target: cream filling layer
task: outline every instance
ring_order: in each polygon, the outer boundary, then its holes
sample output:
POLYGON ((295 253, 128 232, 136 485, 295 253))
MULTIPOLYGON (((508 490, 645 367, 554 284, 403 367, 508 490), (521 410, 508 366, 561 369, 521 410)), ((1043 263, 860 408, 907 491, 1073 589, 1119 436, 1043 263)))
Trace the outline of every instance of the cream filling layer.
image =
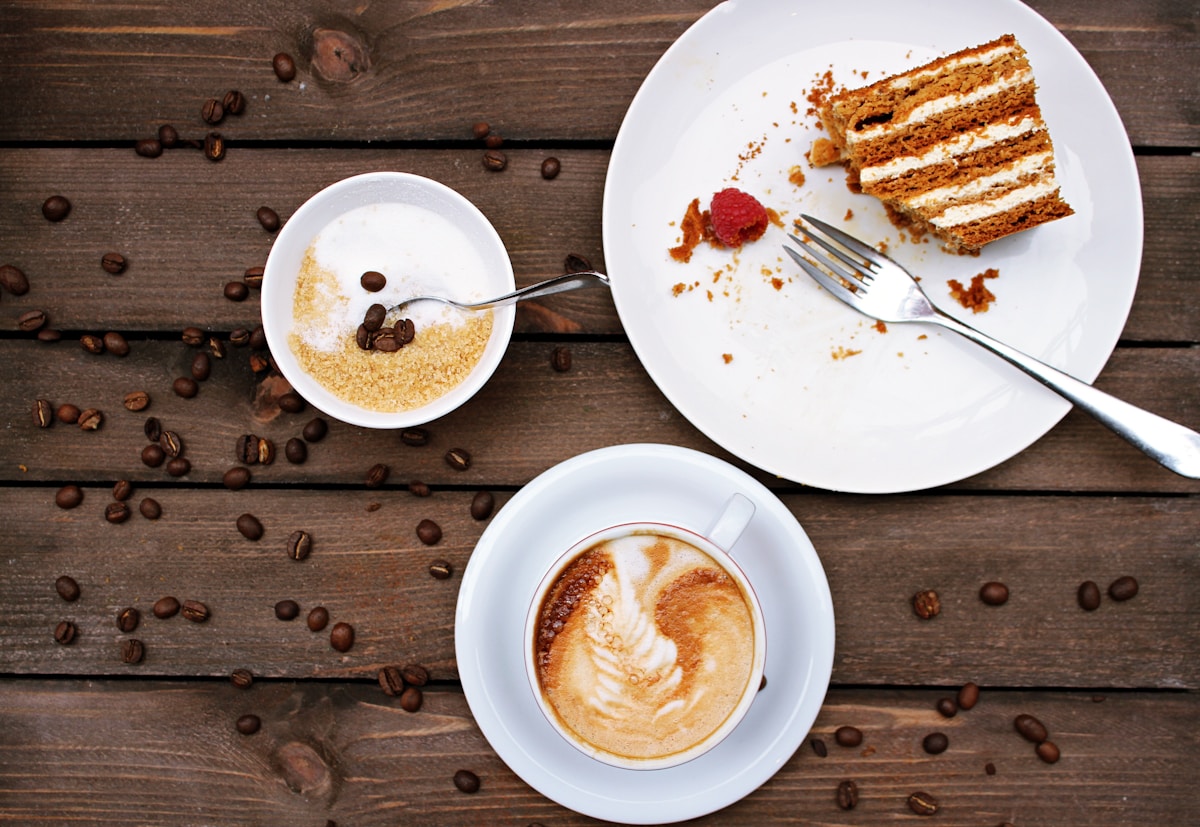
POLYGON ((886 88, 895 90, 911 88, 916 85, 956 71, 962 67, 985 64, 1005 55, 1015 53, 1017 48, 1010 46, 1002 45, 975 55, 965 55, 951 60, 934 69, 916 70, 909 74, 898 77, 890 81, 886 88))
POLYGON ((925 192, 904 200, 908 205, 922 209, 934 210, 940 205, 963 199, 977 198, 986 195, 989 190, 1009 187, 1024 179, 1037 175, 1040 180, 1048 180, 1053 184, 1052 153, 1042 152, 1027 156, 1016 163, 993 174, 976 179, 965 184, 947 186, 925 192))
POLYGON ((952 160, 965 154, 992 146, 1015 137, 1044 130, 1035 119, 1026 117, 1014 125, 1006 123, 989 125, 981 130, 969 132, 934 146, 919 155, 900 156, 885 163, 861 168, 858 175, 862 184, 869 184, 900 176, 908 172, 952 160))

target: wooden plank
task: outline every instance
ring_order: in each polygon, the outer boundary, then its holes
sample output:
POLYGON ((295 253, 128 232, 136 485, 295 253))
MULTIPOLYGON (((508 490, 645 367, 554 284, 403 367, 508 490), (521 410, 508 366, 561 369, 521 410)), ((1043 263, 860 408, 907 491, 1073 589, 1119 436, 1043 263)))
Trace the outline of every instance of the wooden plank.
MULTIPOLYGON (((243 692, 221 683, 6 681, 0 687, 0 819, 26 824, 250 825, 264 823, 382 825, 401 823, 488 824, 539 822, 563 826, 597 823, 543 797, 507 768, 478 731, 459 691, 441 686, 426 692, 422 710, 407 714, 375 687, 348 683, 258 684, 243 692), (464 796, 451 781, 460 768, 475 772, 482 781, 478 793, 464 796), (247 711, 261 716, 263 729, 250 737, 236 733, 233 722, 247 711)), ((819 824, 864 824, 915 818, 905 804, 909 794, 923 790, 939 800, 938 824, 1047 823, 1090 826, 1194 823, 1200 812, 1194 789, 1194 754, 1200 743, 1200 704, 1194 694, 1120 693, 1101 698, 1087 693, 985 691, 978 706, 947 721, 934 710, 939 690, 832 690, 810 734, 828 744, 827 758, 802 745, 773 778, 741 801, 694 824, 759 824, 795 817, 819 824), (1011 724, 1017 714, 1033 714, 1045 723, 1063 755, 1055 765, 1044 764, 1011 724), (833 731, 846 723, 864 731, 863 746, 850 750, 834 744, 833 731), (856 781, 860 800, 851 812, 838 809, 835 792, 843 779, 856 781), (950 749, 934 757, 923 752, 920 741, 934 730, 947 734, 950 749)))
MULTIPOLYGON (((427 426, 431 444, 418 449, 403 445, 394 432, 359 428, 330 421, 330 433, 302 466, 291 465, 280 456, 284 447, 318 411, 283 415, 274 400, 289 386, 251 372, 248 349, 230 349, 194 399, 180 399, 171 388, 175 378, 189 373, 194 350, 180 341, 134 340, 128 357, 89 354, 73 340, 52 344, 0 340, 0 381, 8 391, 0 397, 0 420, 9 435, 0 442, 0 478, 11 483, 113 482, 122 478, 154 484, 174 482, 162 469, 143 466, 144 422, 150 415, 181 436, 192 471, 178 482, 216 484, 235 462, 238 437, 249 433, 274 441, 279 456, 272 465, 254 468, 255 480, 263 483, 361 485, 371 464, 388 463, 405 484, 413 477, 432 485, 521 486, 549 467, 583 451, 630 442, 657 442, 683 445, 731 459, 689 423, 654 386, 629 345, 622 342, 567 341, 574 357, 571 372, 557 373, 550 366, 551 353, 562 341, 514 341, 493 378, 469 404, 427 426), (46 429, 36 427, 30 410, 38 398, 101 410, 106 421, 99 431, 88 432, 60 423, 46 429), (458 447, 473 454, 473 466, 464 472, 451 469, 443 459, 447 450, 458 447), (144 412, 132 413, 122 407, 125 394, 137 390, 149 392, 152 402, 144 412)), ((1165 470, 1082 413, 1072 412, 1044 438, 1011 460, 954 487, 972 490, 1039 490, 1131 492, 1197 492, 1200 484, 1165 470)), ((1200 350, 1180 348, 1119 348, 1097 386, 1190 427, 1200 425, 1194 389, 1200 381, 1200 350)), ((775 489, 796 487, 737 462, 775 489)))
MULTIPOLYGON (((0 140, 133 140, 152 135, 160 123, 173 122, 189 136, 201 136, 209 129, 198 117, 203 100, 236 87, 249 99, 245 116, 227 119, 219 127, 234 140, 395 140, 468 139, 473 121, 488 119, 510 138, 612 140, 633 94, 666 48, 715 3, 699 0, 650 7, 636 2, 504 4, 398 2, 365 6, 351 13, 338 7, 272 2, 183 8, 133 4, 90 4, 86 7, 25 1, 0 7, 4 53, 22 57, 0 66, 0 83, 21 106, 21 114, 0 124, 0 140), (300 66, 296 81, 282 85, 271 71, 271 57, 278 52, 291 52, 300 66)), ((1193 79, 1200 71, 1200 53, 1194 47, 1195 9, 1184 0, 1157 4, 1134 17, 1120 0, 1038 0, 1030 4, 1064 32, 1095 70, 1117 104, 1135 145, 1198 146, 1200 129, 1190 116, 1200 103, 1193 79)))
MULTIPOLYGON (((54 506, 54 488, 6 489, 3 497, 9 514, 0 602, 7 609, 0 630, 0 672, 27 674, 222 676, 239 667, 270 677, 373 677, 387 663, 423 662, 439 679, 455 678, 453 624, 459 581, 485 525, 468 516, 473 490, 438 491, 426 500, 400 490, 296 490, 290 487, 229 492, 222 489, 138 489, 132 503, 148 494, 160 502, 164 514, 153 523, 135 513, 127 523, 110 526, 103 517, 112 489, 86 487, 83 505, 67 512, 54 506), (356 644, 345 656, 330 648, 328 633, 310 633, 302 618, 317 604, 356 628, 356 644), (131 605, 144 617, 135 635, 146 645, 146 660, 131 668, 120 661, 117 613, 131 605), (152 605, 165 595, 202 601, 212 613, 204 625, 152 617, 152 605), (299 563, 286 555, 286 540, 295 529, 310 532, 312 556, 299 563), (236 519, 245 511, 257 516, 266 532, 254 543, 237 533, 236 519), (55 594, 55 579, 64 573, 78 581, 84 596, 69 605, 55 594), (423 518, 438 522, 444 536, 433 548, 421 544, 414 529, 423 518), (283 598, 298 601, 303 617, 291 623, 276 619, 273 608, 283 598), (52 632, 61 620, 72 620, 80 631, 73 645, 56 645, 52 632), (433 580, 427 567, 440 558, 452 564, 452 579, 433 580)), ((953 684, 968 681, 997 686, 1097 686, 1195 688, 1200 681, 1200 600, 1194 585, 1200 573, 1200 501, 1190 498, 962 496, 857 497, 792 493, 782 498, 804 527, 821 557, 836 609, 837 639, 834 680, 843 684, 953 684), (1091 579, 1103 588, 1124 574, 1137 577, 1142 591, 1128 604, 1105 600, 1100 610, 1085 613, 1075 602, 1078 584, 1091 579), (925 588, 937 590, 944 608, 937 618, 924 622, 913 613, 911 597, 925 588), (1003 607, 988 607, 977 597, 981 586, 992 579, 1007 583, 1012 597, 1003 607)), ((501 506, 510 495, 496 491, 501 506)))

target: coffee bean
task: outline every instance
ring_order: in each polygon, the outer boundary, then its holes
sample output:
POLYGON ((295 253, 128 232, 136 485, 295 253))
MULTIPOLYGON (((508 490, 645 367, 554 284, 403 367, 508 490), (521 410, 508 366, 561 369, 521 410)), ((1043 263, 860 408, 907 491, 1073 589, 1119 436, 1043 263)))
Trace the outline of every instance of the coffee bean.
POLYGON ((250 344, 252 337, 252 333, 244 328, 236 328, 230 332, 229 341, 235 347, 243 347, 250 344))
POLYGON ((253 674, 248 670, 243 668, 233 669, 230 675, 230 682, 235 688, 242 689, 249 689, 253 683, 253 674))
POLYGON ((201 351, 194 355, 190 368, 191 378, 197 382, 207 381, 211 374, 211 358, 207 352, 201 351))
POLYGON ((956 699, 958 707, 963 710, 970 710, 977 704, 980 693, 980 689, 977 684, 971 682, 967 682, 960 688, 956 699))
POLYGON ((223 474, 223 483, 226 488, 230 490, 240 490, 246 486, 250 481, 251 475, 249 470, 240 466, 230 468, 223 474))
POLYGON ((160 518, 162 513, 161 505, 153 498, 146 497, 141 500, 139 504, 139 511, 144 518, 151 520, 156 520, 160 518))
POLYGON ((913 793, 908 797, 907 802, 911 811, 918 815, 925 816, 931 816, 937 813, 939 809, 939 803, 936 798, 927 793, 918 791, 913 793))
POLYGON ((845 747, 857 747, 863 742, 863 733, 857 728, 849 725, 839 727, 835 732, 835 740, 838 745, 845 747))
POLYGON ((246 104, 245 96, 239 90, 230 90, 223 95, 222 106, 226 113, 236 116, 239 116, 244 113, 246 104))
POLYGON ((64 403, 55 410, 55 415, 57 419, 65 424, 77 424, 79 416, 81 412, 77 406, 69 403, 64 403))
POLYGON ((274 609, 275 615, 277 619, 285 621, 290 621, 299 616, 300 608, 296 601, 289 599, 285 599, 276 603, 274 609))
POLYGON ((330 645, 336 650, 343 653, 347 652, 352 648, 354 641, 354 628, 349 623, 339 622, 332 627, 330 637, 330 645))
POLYGON ((838 786, 836 794, 836 800, 839 807, 844 810, 849 810, 854 809, 858 802, 858 791, 857 784, 852 780, 843 780, 838 786))
POLYGON ((950 718, 954 717, 958 711, 958 707, 957 702, 952 698, 946 697, 938 700, 936 704, 936 709, 943 717, 950 718))
POLYGON ((453 572, 452 565, 448 562, 441 559, 430 564, 429 569, 430 575, 435 579, 444 580, 450 578, 453 572))
POLYGON ((428 485, 420 481, 413 481, 408 484, 408 489, 414 496, 421 497, 427 497, 431 496, 431 490, 428 485))
POLYGON ((563 269, 564 273, 575 273, 594 270, 591 263, 586 257, 576 253, 570 253, 565 256, 563 264, 563 269))
POLYGON ((285 445, 285 457, 290 463, 297 464, 301 464, 305 462, 307 458, 307 450, 306 443, 301 439, 293 437, 289 439, 285 445))
POLYGON ((174 596, 164 596, 154 603, 152 608, 152 612, 156 618, 163 619, 167 619, 179 613, 181 607, 179 602, 174 596))
POLYGON ((374 303, 369 306, 364 315, 362 325, 368 333, 374 333, 380 329, 386 316, 386 308, 381 303, 374 303))
POLYGON ((327 626, 329 619, 329 612, 325 607, 317 606, 308 613, 306 621, 308 628, 313 632, 317 632, 321 631, 327 626))
POLYGON ((257 374, 265 372, 272 367, 272 360, 267 356, 263 356, 258 353, 253 353, 248 357, 248 362, 252 371, 257 374))
POLYGON ((393 353, 397 351, 402 347, 402 343, 397 337, 394 328, 385 328, 372 333, 370 339, 370 344, 372 348, 380 352, 387 353, 393 353))
POLYGON ((550 360, 552 369, 557 372, 566 372, 570 370, 572 365, 572 355, 570 349, 564 346, 557 346, 552 351, 550 360))
POLYGON ((292 533, 289 537, 287 543, 287 550, 288 556, 295 560, 302 560, 308 557, 311 551, 312 543, 311 536, 307 531, 299 530, 292 533))
POLYGON ((203 145, 204 156, 211 161, 217 162, 224 158, 226 150, 226 146, 224 138, 217 132, 210 132, 205 137, 203 145))
POLYGON ((294 391, 289 391, 280 396, 278 402, 279 406, 284 412, 291 413, 300 413, 305 409, 306 405, 304 398, 294 391))
POLYGON ((1125 601, 1131 599, 1137 595, 1139 590, 1139 585, 1137 580, 1131 576, 1122 576, 1112 582, 1108 588, 1108 593, 1111 598, 1116 601, 1125 601))
POLYGON ((205 339, 205 335, 204 331, 197 327, 190 326, 183 329, 181 336, 183 342, 189 346, 198 347, 204 343, 205 339))
POLYGON ((89 431, 96 431, 103 425, 103 414, 98 410, 91 407, 80 412, 77 422, 77 426, 82 430, 89 431))
POLYGON ((416 533, 419 540, 426 545, 436 545, 442 538, 442 531, 439 525, 431 519, 422 519, 418 524, 416 528, 416 533))
POLYGON ((1083 582, 1079 587, 1077 593, 1077 600, 1080 607, 1086 611, 1093 611, 1099 608, 1101 601, 1101 593, 1097 584, 1093 581, 1088 580, 1083 582))
POLYGON ((485 137, 484 142, 485 147, 492 149, 497 149, 504 145, 504 141, 501 135, 493 131, 485 137))
POLYGON ((101 267, 107 273, 115 275, 123 273, 127 265, 125 257, 119 253, 115 252, 104 253, 101 259, 101 267))
POLYGON ((256 215, 258 221, 265 231, 273 233, 279 229, 281 222, 279 215, 276 211, 267 206, 263 206, 258 208, 256 215))
POLYGON ((1032 716, 1027 714, 1019 714, 1014 720, 1014 729, 1026 739, 1036 744, 1045 741, 1048 736, 1048 732, 1046 728, 1039 720, 1032 716))
POLYGON ((261 720, 258 715, 250 714, 244 714, 237 719, 235 725, 236 729, 240 734, 247 735, 252 735, 258 732, 261 727, 261 720))
POLYGON ((930 619, 936 616, 940 613, 940 600, 936 592, 932 590, 924 590, 915 594, 912 599, 913 608, 915 613, 922 619, 930 619))
POLYGON ((165 453, 158 443, 152 443, 144 447, 141 453, 142 462, 149 467, 155 468, 163 464, 166 457, 165 453))
POLYGON ((273 441, 267 438, 259 438, 257 446, 257 455, 258 463, 264 465, 269 465, 273 463, 276 455, 276 450, 273 441))
POLYGON ((222 103, 214 98, 209 98, 202 103, 201 112, 201 118, 207 123, 211 125, 217 125, 224 119, 225 111, 222 103))
POLYGON ((56 493, 55 498, 55 502, 57 506, 63 509, 71 509, 76 507, 82 503, 84 498, 83 490, 77 485, 73 484, 69 484, 60 488, 56 493))
POLYGON ((979 594, 981 601, 988 605, 995 606, 1002 605, 1007 602, 1009 595, 1009 591, 1006 585, 1000 582, 992 581, 984 584, 981 588, 979 594))
POLYGON ((160 420, 152 416, 146 419, 144 423, 143 430, 144 434, 148 440, 154 443, 158 443, 161 438, 163 431, 160 420))
POLYGON ((279 53, 274 56, 272 62, 273 70, 278 79, 282 82, 288 82, 294 79, 296 72, 296 65, 292 57, 286 53, 279 53))
POLYGON ((78 630, 76 626, 73 622, 64 620, 57 625, 54 634, 56 642, 63 645, 69 645, 75 640, 78 630))
POLYGON ((27 276, 22 270, 15 266, 10 264, 0 265, 0 286, 15 296, 20 296, 26 294, 29 289, 29 282, 27 276))
POLYGON ((118 501, 124 501, 129 499, 133 491, 132 483, 127 480, 120 480, 114 484, 113 491, 113 498, 118 501))
POLYGON ((81 594, 81 590, 77 582, 71 577, 67 575, 63 575, 56 580, 55 587, 57 593, 64 601, 71 602, 78 600, 81 594))
POLYGON ((813 738, 810 743, 814 753, 820 758, 826 758, 828 754, 828 749, 823 739, 817 738, 813 738))
POLYGON ((1052 764, 1057 762, 1061 756, 1060 749, 1052 742, 1047 740, 1038 744, 1035 749, 1036 753, 1044 762, 1052 764))
POLYGON ((263 536, 264 530, 260 521, 250 513, 243 513, 237 518, 236 523, 237 530, 247 539, 253 541, 257 541, 263 536))
POLYGON ((929 754, 935 755, 946 751, 949 745, 948 738, 944 733, 938 732, 933 732, 923 738, 922 747, 929 754))
POLYGON ((189 473, 191 469, 191 463, 186 457, 176 457, 167 460, 165 467, 167 474, 173 477, 182 477, 189 473))
POLYGON ((36 338, 39 342, 46 343, 55 343, 62 340, 62 332, 51 328, 43 328, 36 333, 36 338))
POLYGON ((556 157, 548 157, 542 161, 541 168, 541 174, 544 180, 552 180, 557 177, 561 170, 561 163, 556 157))
POLYGON ((158 443, 168 457, 178 457, 182 455, 184 450, 183 442, 178 433, 170 430, 163 430, 160 435, 158 443))
POLYGON ((128 355, 130 351, 130 347, 124 336, 116 332, 111 331, 105 333, 102 338, 103 343, 107 352, 118 357, 123 357, 128 355))
POLYGON ((484 520, 492 515, 494 507, 494 496, 488 491, 478 491, 473 498, 470 507, 470 513, 473 518, 477 520, 484 520))
POLYGON ((471 456, 465 449, 459 448, 452 448, 445 453, 444 458, 447 464, 452 468, 459 471, 464 471, 470 468, 472 459, 471 456))
POLYGON ((134 631, 140 623, 140 613, 135 607, 128 607, 119 611, 117 616, 116 623, 118 628, 121 632, 128 633, 134 631))
POLYGON ((403 346, 411 343, 415 337, 415 324, 409 319, 405 318, 397 321, 394 327, 396 340, 403 346))
POLYGON ((403 692, 404 688, 404 682, 399 668, 394 666, 388 666, 379 670, 377 677, 378 683, 386 695, 391 696, 396 696, 403 692))
POLYGON ((105 349, 104 341, 102 337, 91 334, 85 334, 80 337, 80 343, 83 349, 91 354, 98 355, 104 353, 105 349))
POLYGON ((123 404, 126 409, 133 412, 139 412, 146 409, 150 403, 150 397, 148 393, 138 390, 126 394, 123 400, 123 404))
POLYGON ((105 512, 105 518, 109 523, 116 524, 123 523, 129 519, 131 512, 127 504, 123 502, 114 502, 107 505, 105 512))
POLYGON ((61 195, 52 195, 44 201, 41 209, 44 217, 51 222, 59 222, 66 218, 70 211, 72 206, 70 201, 65 197, 61 195))
POLYGON ((192 600, 185 600, 180 609, 181 615, 186 619, 192 622, 199 623, 205 622, 209 619, 210 613, 208 607, 204 604, 200 602, 192 600))
POLYGON ((473 137, 478 140, 482 140, 486 138, 490 131, 490 125, 484 121, 478 121, 473 124, 472 129, 473 137))
POLYGON ((244 282, 236 281, 230 281, 225 284, 223 291, 224 297, 231 301, 240 302, 245 300, 249 295, 249 288, 244 282))
POLYGON ((402 709, 413 714, 421 708, 423 701, 423 694, 421 690, 414 686, 407 686, 401 693, 399 702, 402 709))
POLYGON ((986 774, 990 776, 994 776, 997 770, 995 764, 991 762, 987 762, 984 768, 986 774))
POLYGON ((478 791, 480 787, 480 779, 476 774, 468 770, 460 769, 454 774, 453 783, 458 790, 464 793, 474 793, 478 791))
POLYGON ((251 465, 258 463, 259 449, 259 437, 252 434, 246 434, 239 437, 236 443, 235 450, 235 458, 240 462, 251 465))
POLYGON ((390 473, 390 468, 386 464, 378 463, 370 468, 366 475, 365 482, 366 488, 377 488, 383 485, 390 473))
POLYGON ((371 292, 378 292, 386 286, 386 277, 381 272, 372 270, 363 273, 360 278, 360 283, 364 290, 371 292))
POLYGON ((164 124, 159 127, 157 133, 158 139, 162 147, 168 149, 175 148, 179 142, 179 136, 177 131, 171 124, 164 124))
POLYGON ((482 155, 482 163, 485 169, 495 172, 503 171, 507 165, 507 158, 504 153, 496 149, 489 149, 482 155))
POLYGON ((160 140, 151 138, 148 138, 135 141, 135 153, 141 157, 154 158, 161 156, 164 147, 160 140))
POLYGON ((430 434, 427 430, 420 428, 407 428, 400 431, 400 438, 403 443, 410 446, 419 447, 428 444, 430 438, 430 434))
POLYGON ((53 407, 49 401, 44 399, 36 399, 32 406, 32 417, 36 426, 42 428, 48 428, 53 424, 54 418, 54 411, 53 407))
POLYGON ((143 643, 137 639, 128 639, 121 642, 120 649, 122 661, 127 664, 138 664, 143 660, 145 651, 143 643))
POLYGON ((48 320, 48 316, 44 311, 35 309, 27 311, 19 315, 16 323, 19 330, 23 332, 34 332, 45 326, 48 320))
POLYGON ((401 674, 405 682, 412 686, 421 687, 426 685, 429 679, 429 674, 426 668, 418 664, 407 664, 401 670, 401 674))

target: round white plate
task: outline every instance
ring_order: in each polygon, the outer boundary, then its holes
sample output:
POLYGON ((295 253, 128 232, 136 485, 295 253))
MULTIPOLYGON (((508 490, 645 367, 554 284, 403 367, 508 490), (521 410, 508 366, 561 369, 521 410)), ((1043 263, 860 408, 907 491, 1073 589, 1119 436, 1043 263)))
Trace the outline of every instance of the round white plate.
POLYGON ((805 211, 871 243, 887 242, 889 254, 919 277, 935 302, 964 321, 1087 382, 1096 378, 1118 340, 1135 291, 1142 247, 1141 195, 1134 158, 1116 111, 1096 76, 1071 44, 1043 18, 1015 0, 965 6, 955 0, 930 0, 915 14, 884 0, 826 3, 773 0, 728 0, 699 20, 659 59, 629 108, 612 153, 603 206, 604 248, 616 307, 636 353, 663 393, 699 430, 735 455, 779 477, 831 490, 876 493, 918 490, 962 479, 1010 458, 1044 435, 1070 409, 1067 402, 998 359, 954 334, 923 325, 890 325, 883 331, 815 286, 781 251, 785 230, 773 225, 764 238, 735 252, 701 245, 687 265, 669 258, 685 208, 696 197, 705 209, 714 191, 736 185, 780 213, 785 227, 805 211), (1011 32, 1026 49, 1039 85, 1039 101, 1054 144, 1062 192, 1076 215, 989 244, 979 257, 948 255, 935 242, 913 244, 892 227, 877 199, 848 192, 841 167, 811 169, 805 156, 819 131, 806 97, 827 70, 839 86, 858 86, 1011 32), (987 313, 971 314, 949 297, 948 278, 964 283, 990 267, 1000 273, 986 284, 998 298, 987 313), (799 188, 789 182, 789 170, 798 166, 807 178, 799 188))
POLYGON ((831 672, 834 643, 833 606, 824 572, 813 546, 792 514, 769 490, 739 469, 705 454, 675 446, 634 444, 591 451, 553 467, 522 488, 495 516, 478 543, 465 570, 457 605, 455 636, 457 664, 467 701, 485 737, 508 766, 541 794, 582 814, 623 823, 663 823, 698 817, 739 800, 765 782, 790 758, 810 729, 824 699, 831 672), (735 491, 753 500, 757 512, 732 551, 761 598, 767 629, 766 685, 737 729, 708 753, 686 764, 663 770, 627 770, 606 765, 585 756, 560 737, 540 712, 525 674, 522 637, 527 609, 544 571, 562 551, 598 528, 625 521, 661 520, 703 531, 735 491))

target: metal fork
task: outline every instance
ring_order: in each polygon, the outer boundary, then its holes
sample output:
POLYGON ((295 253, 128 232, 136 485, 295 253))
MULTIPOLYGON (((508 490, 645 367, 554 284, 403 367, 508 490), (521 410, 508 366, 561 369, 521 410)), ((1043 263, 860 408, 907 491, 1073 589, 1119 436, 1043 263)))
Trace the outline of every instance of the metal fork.
POLYGON ((800 216, 810 226, 796 225, 813 244, 789 234, 808 257, 784 244, 785 251, 810 276, 836 298, 865 315, 888 323, 923 322, 935 324, 961 335, 991 351, 1073 403, 1164 466, 1185 477, 1200 478, 1200 434, 1185 427, 1123 401, 996 340, 946 314, 933 305, 911 274, 903 267, 865 243, 809 215, 800 216))

